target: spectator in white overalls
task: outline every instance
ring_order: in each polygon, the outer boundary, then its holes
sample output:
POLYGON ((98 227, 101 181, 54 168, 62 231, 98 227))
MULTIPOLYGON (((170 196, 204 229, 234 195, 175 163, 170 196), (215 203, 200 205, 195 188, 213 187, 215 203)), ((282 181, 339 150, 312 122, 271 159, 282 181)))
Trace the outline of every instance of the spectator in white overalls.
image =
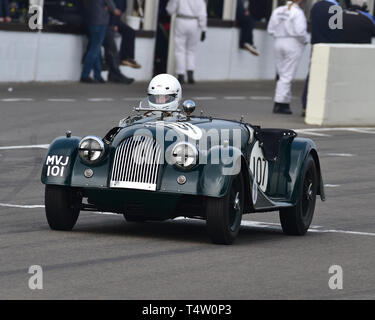
POLYGON ((275 37, 275 51, 276 67, 278 78, 275 97, 274 113, 289 114, 293 114, 290 108, 291 96, 291 83, 295 76, 305 46, 308 42, 307 23, 305 15, 300 6, 303 0, 288 1, 285 5, 274 10, 270 19, 268 26, 268 32, 275 37))
POLYGON ((188 76, 188 82, 194 84, 195 56, 197 46, 199 42, 199 38, 204 41, 207 28, 207 9, 205 0, 169 0, 166 9, 170 15, 176 14, 176 17, 174 29, 174 40, 176 64, 176 72, 180 83, 184 83, 186 72, 188 76))

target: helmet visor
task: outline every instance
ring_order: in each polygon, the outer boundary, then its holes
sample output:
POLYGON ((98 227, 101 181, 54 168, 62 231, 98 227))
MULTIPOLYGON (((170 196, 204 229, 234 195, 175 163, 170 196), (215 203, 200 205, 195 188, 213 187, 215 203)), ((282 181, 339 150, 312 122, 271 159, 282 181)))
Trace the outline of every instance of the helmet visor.
POLYGON ((175 94, 171 94, 169 95, 149 95, 149 102, 156 105, 163 105, 171 103, 176 99, 176 95, 175 94))

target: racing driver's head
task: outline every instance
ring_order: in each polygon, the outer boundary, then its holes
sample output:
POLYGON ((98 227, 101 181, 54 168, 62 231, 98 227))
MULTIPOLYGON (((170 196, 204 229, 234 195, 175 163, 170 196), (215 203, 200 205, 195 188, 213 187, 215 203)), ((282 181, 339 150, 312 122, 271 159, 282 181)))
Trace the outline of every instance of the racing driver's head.
POLYGON ((148 87, 148 98, 150 106, 151 106, 157 109, 163 109, 173 111, 177 110, 180 101, 182 96, 182 89, 180 84, 178 80, 174 76, 167 74, 161 74, 154 77, 151 81, 148 87))

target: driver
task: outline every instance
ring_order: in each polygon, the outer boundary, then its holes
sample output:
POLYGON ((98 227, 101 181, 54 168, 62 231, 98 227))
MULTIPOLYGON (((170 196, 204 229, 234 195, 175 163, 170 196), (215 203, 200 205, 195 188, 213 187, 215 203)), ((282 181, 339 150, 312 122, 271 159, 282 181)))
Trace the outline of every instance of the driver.
POLYGON ((182 89, 180 84, 178 80, 174 76, 167 74, 161 74, 154 77, 150 82, 148 88, 148 102, 150 106, 156 109, 160 109, 170 111, 175 111, 177 110, 182 97, 182 89))

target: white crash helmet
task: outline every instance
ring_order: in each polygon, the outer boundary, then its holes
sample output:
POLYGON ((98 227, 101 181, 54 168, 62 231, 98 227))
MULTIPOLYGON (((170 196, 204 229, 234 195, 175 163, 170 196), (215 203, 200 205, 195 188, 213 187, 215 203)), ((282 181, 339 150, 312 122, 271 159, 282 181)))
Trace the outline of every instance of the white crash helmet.
POLYGON ((158 109, 163 109, 172 111, 177 110, 182 97, 182 90, 181 85, 177 79, 173 76, 168 74, 161 74, 154 77, 150 82, 148 88, 148 101, 151 106, 158 109))

